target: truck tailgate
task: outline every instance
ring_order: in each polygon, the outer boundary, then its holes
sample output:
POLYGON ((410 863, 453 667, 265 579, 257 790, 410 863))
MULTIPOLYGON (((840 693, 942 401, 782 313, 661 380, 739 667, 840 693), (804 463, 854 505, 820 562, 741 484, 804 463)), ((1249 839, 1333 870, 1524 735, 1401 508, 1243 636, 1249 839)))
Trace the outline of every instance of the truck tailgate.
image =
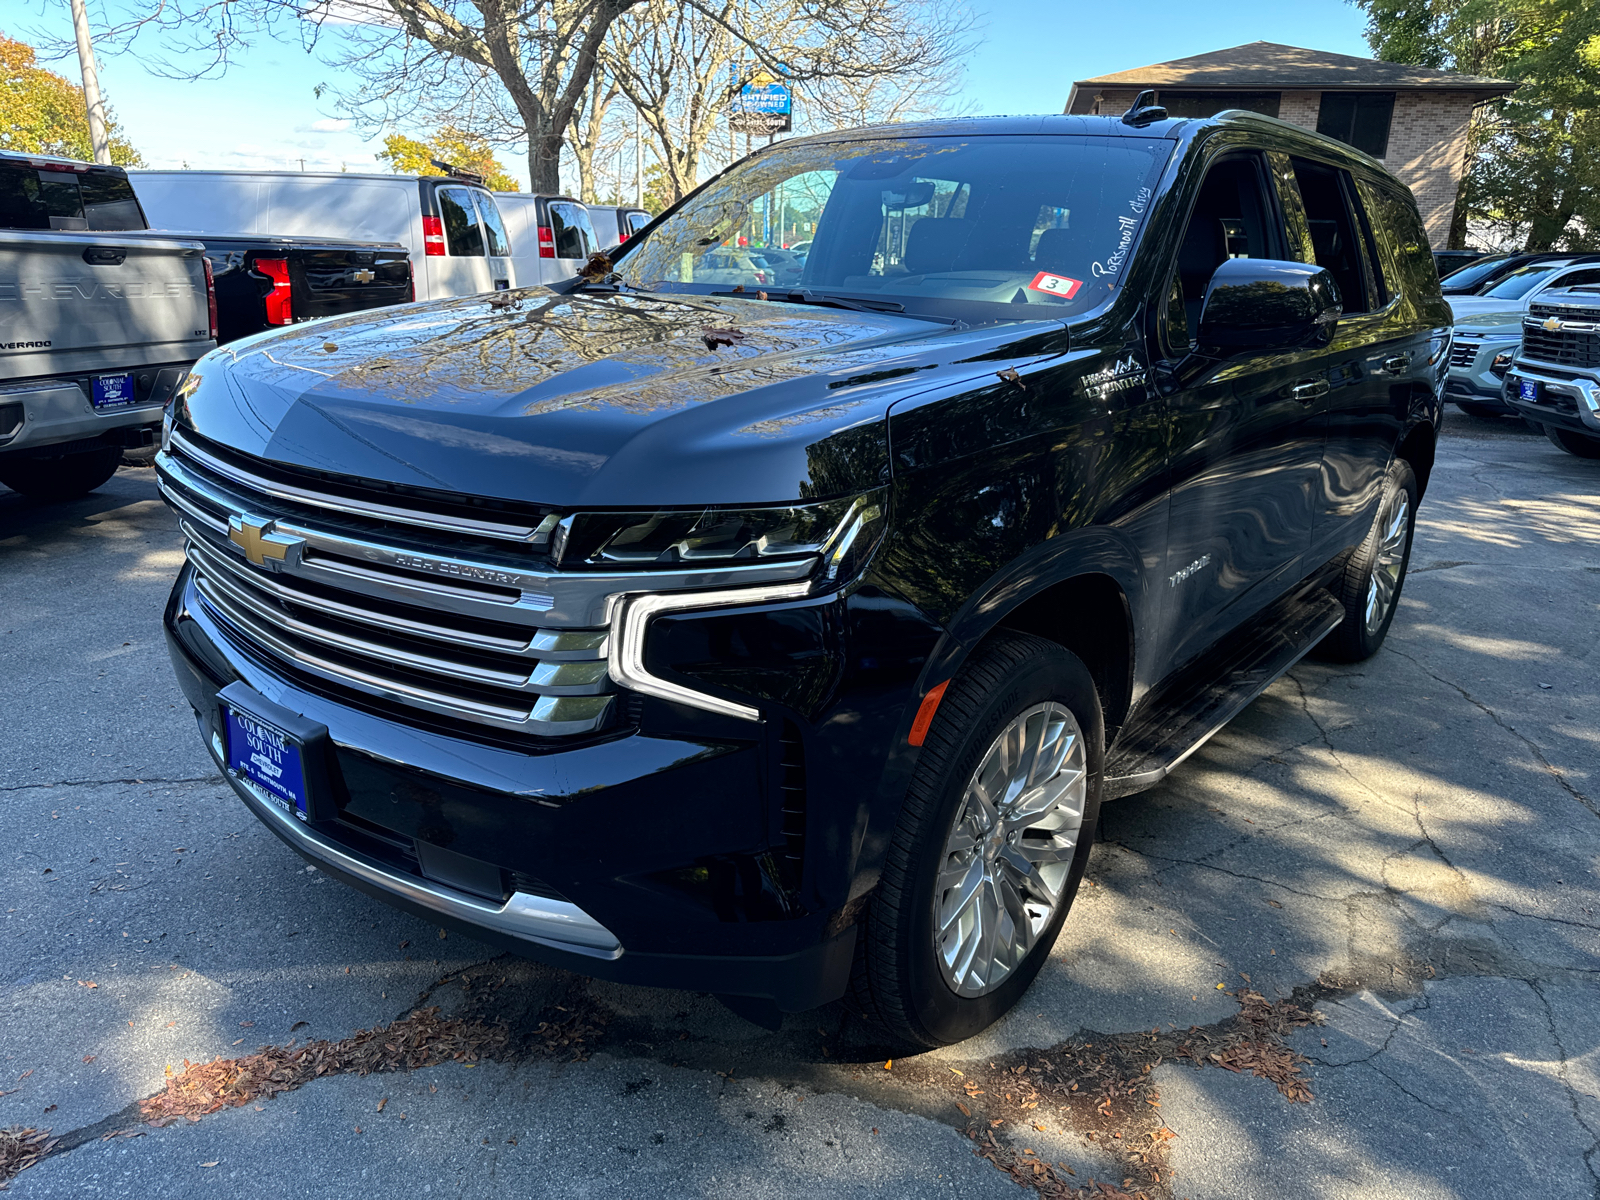
POLYGON ((16 379, 196 359, 212 347, 202 248, 198 243, 152 238, 145 234, 21 231, 0 230, 0 379, 16 379))

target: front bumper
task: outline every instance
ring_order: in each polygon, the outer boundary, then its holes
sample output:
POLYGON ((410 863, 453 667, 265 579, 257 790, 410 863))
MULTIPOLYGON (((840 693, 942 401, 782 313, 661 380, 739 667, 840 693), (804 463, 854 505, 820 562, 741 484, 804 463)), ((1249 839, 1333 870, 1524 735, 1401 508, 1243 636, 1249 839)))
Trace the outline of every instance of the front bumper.
POLYGON ((1450 369, 1445 382, 1444 397, 1447 401, 1479 406, 1506 413, 1516 413, 1515 408, 1503 397, 1503 378, 1491 370, 1496 355, 1516 351, 1517 339, 1476 341, 1457 337, 1454 347, 1450 369), (1471 351, 1471 361, 1457 363, 1456 358, 1465 356, 1462 351, 1471 351))
POLYGON ((337 818, 309 825, 280 814, 238 780, 229 780, 245 804, 284 841, 318 867, 393 905, 517 953, 603 979, 772 1000, 783 1011, 801 1011, 839 998, 847 986, 857 930, 836 905, 787 899, 760 866, 772 840, 766 723, 701 721, 673 731, 641 726, 603 740, 543 754, 403 722, 281 674, 239 644, 200 599, 186 565, 170 600, 165 620, 173 662, 207 744, 226 775, 219 691, 238 680, 265 699, 328 729, 337 818), (499 895, 449 884, 449 870, 438 870, 440 852, 474 880, 486 869, 504 883, 499 895))
POLYGON ((1535 423, 1559 428, 1593 437, 1600 436, 1600 378, 1555 368, 1548 368, 1532 363, 1514 362, 1505 379, 1504 398, 1514 411, 1535 423), (1538 400, 1525 400, 1519 395, 1523 381, 1537 384, 1538 400))

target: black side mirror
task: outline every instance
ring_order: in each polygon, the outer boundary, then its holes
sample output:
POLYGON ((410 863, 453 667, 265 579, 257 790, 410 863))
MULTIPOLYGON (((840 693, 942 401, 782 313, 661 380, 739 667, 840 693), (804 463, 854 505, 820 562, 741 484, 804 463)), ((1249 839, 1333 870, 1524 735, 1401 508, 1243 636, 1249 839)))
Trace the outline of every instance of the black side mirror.
POLYGON ((1343 308, 1337 287, 1328 271, 1312 264, 1277 260, 1238 258, 1221 263, 1208 283, 1202 306, 1197 340, 1202 353, 1266 352, 1328 345, 1343 308))

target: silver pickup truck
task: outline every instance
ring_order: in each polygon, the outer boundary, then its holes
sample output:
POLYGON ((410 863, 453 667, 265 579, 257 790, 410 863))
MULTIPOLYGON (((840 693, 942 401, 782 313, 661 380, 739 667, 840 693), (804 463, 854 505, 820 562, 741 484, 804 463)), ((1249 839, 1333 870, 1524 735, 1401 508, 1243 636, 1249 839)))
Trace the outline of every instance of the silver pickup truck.
POLYGON ((145 218, 121 168, 0 152, 0 484, 39 499, 61 499, 83 494, 109 480, 126 449, 153 443, 163 408, 195 360, 215 346, 215 318, 204 248, 197 242, 126 235, 146 228, 145 218))

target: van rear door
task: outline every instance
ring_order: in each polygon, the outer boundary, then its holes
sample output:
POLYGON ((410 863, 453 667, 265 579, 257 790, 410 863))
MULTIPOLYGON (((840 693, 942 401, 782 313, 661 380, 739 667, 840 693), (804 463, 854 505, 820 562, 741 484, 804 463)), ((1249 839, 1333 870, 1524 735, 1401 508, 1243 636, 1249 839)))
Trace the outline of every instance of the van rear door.
POLYGON ((543 274, 540 282, 547 285, 575 278, 591 254, 600 249, 600 243, 586 206, 575 200, 565 199, 541 200, 547 218, 540 224, 549 228, 554 247, 554 259, 542 261, 543 274))

